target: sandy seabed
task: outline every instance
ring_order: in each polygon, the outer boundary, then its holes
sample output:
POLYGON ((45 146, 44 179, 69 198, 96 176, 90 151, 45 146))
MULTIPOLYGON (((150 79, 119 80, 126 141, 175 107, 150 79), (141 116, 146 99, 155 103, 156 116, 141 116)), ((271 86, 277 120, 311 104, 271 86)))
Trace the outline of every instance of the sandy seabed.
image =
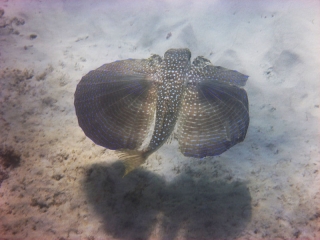
POLYGON ((320 239, 320 132, 319 128, 320 112, 320 1, 248 1, 181 1, 84 1, 0 0, 0 239, 213 239, 320 239), (191 50, 193 58, 202 55, 214 64, 239 71, 250 76, 245 88, 249 97, 251 119, 246 139, 220 156, 197 159, 185 157, 180 153, 176 142, 165 145, 152 155, 142 167, 122 178, 124 169, 115 152, 98 146, 86 137, 78 125, 73 103, 73 95, 77 84, 83 75, 105 63, 128 58, 147 58, 152 54, 163 55, 168 48, 186 48, 191 50))

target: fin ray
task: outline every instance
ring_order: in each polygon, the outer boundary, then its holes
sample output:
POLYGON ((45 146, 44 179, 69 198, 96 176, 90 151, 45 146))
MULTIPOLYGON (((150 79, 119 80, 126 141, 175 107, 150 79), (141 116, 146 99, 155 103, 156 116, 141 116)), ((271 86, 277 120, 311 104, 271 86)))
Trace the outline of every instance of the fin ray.
POLYGON ((200 158, 207 156, 214 156, 222 153, 236 144, 242 141, 245 137, 249 123, 248 101, 246 91, 237 86, 221 81, 213 81, 202 75, 194 76, 199 81, 188 85, 186 89, 179 116, 177 133, 180 149, 184 155, 200 158))
POLYGON ((148 63, 140 60, 126 60, 108 64, 106 64, 96 70, 90 72, 82 78, 76 89, 75 96, 75 106, 79 124, 87 136, 97 144, 110 149, 137 149, 142 143, 148 131, 153 119, 155 110, 156 98, 154 80, 150 74, 150 69, 143 65, 148 63))

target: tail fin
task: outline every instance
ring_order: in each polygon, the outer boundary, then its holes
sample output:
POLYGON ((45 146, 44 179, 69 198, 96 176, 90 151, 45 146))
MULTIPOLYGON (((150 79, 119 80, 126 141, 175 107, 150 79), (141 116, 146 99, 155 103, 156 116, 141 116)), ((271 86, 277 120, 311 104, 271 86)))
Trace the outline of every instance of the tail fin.
POLYGON ((125 168, 125 172, 123 176, 127 175, 130 172, 138 167, 145 162, 147 157, 146 155, 143 151, 131 150, 126 150, 120 152, 119 156, 123 161, 125 168))

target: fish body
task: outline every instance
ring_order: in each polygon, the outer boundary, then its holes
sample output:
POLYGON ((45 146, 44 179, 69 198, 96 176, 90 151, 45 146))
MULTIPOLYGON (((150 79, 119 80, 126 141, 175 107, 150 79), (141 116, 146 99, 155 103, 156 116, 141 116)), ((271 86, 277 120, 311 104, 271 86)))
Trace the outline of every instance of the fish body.
POLYGON ((186 75, 190 67, 190 60, 191 54, 188 49, 180 49, 178 50, 168 50, 165 55, 158 72, 157 76, 160 80, 157 85, 157 94, 156 113, 154 131, 147 151, 153 152, 161 146, 168 138, 171 134, 175 126, 179 111, 184 90, 184 87, 186 79, 186 75))
POLYGON ((248 99, 245 90, 241 88, 246 83, 248 76, 235 71, 212 65, 209 60, 198 56, 191 65, 191 52, 187 49, 170 49, 164 55, 163 59, 156 54, 147 59, 129 59, 106 64, 95 70, 91 71, 80 80, 75 93, 75 107, 79 124, 87 136, 97 144, 107 148, 120 151, 125 164, 127 173, 144 163, 147 157, 164 144, 175 131, 180 146, 180 150, 184 155, 199 158, 220 154, 239 142, 244 140, 249 123, 248 99))

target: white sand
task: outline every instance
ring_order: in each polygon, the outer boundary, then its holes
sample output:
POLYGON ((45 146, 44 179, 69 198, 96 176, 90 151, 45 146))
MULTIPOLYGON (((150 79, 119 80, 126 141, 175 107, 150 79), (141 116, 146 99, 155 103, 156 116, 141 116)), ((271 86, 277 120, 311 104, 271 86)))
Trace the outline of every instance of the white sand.
POLYGON ((299 238, 320 239, 320 153, 319 142, 320 100, 319 96, 320 64, 320 1, 190 1, 84 1, 0 0, 0 8, 5 11, 0 21, 0 157, 0 239, 213 239, 229 238, 246 239, 286 239, 299 238), (128 58, 148 58, 152 53, 163 55, 167 49, 188 47, 194 56, 203 55, 214 64, 239 71, 250 76, 246 88, 249 98, 251 120, 246 140, 218 157, 208 157, 202 160, 184 157, 178 150, 177 144, 166 145, 148 158, 146 165, 121 179, 122 166, 114 152, 95 145, 84 134, 78 125, 73 104, 73 95, 77 84, 83 75, 105 63, 128 58), (11 162, 20 158, 20 164, 16 166, 11 162), (172 36, 166 39, 169 32, 172 36))

